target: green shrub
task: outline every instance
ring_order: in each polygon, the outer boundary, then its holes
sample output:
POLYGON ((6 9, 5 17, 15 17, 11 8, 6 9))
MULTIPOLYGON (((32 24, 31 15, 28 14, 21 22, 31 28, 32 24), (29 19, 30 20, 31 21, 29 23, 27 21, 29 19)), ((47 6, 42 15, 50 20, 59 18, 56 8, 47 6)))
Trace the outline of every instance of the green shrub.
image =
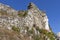
POLYGON ((44 29, 39 29, 37 26, 36 30, 40 32, 40 33, 45 35, 49 38, 51 39, 49 40, 54 40, 56 39, 52 37, 56 37, 55 36, 53 32, 48 32, 48 31, 44 29))
POLYGON ((25 28, 28 32, 29 29, 30 28, 26 26, 25 28))
POLYGON ((31 34, 33 34, 33 30, 29 30, 27 31, 31 34))
POLYGON ((33 36, 34 40, 40 40, 40 39, 39 35, 35 35, 33 36))
POLYGON ((55 38, 51 37, 50 36, 50 40, 55 40, 55 38))
POLYGON ((13 26, 12 29, 13 30, 17 32, 20 32, 20 28, 18 27, 13 26))
POLYGON ((41 33, 43 32, 41 31, 43 30, 39 29, 39 27, 36 27, 36 30, 40 32, 41 33))
POLYGON ((18 14, 19 17, 25 17, 28 13, 28 11, 19 11, 18 14))
POLYGON ((23 14, 24 18, 28 13, 28 11, 25 11, 24 16, 23 14))

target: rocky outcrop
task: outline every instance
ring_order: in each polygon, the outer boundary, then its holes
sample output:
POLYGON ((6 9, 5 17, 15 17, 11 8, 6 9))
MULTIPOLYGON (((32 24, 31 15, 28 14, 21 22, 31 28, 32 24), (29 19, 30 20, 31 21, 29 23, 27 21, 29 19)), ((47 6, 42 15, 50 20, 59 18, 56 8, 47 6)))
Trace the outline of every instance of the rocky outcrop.
MULTIPOLYGON (((51 31, 51 29, 50 30, 49 23, 48 23, 48 18, 47 15, 45 14, 46 13, 40 10, 35 6, 35 4, 32 3, 29 3, 29 5, 28 5, 28 10, 19 10, 19 11, 17 11, 12 8, 10 6, 6 5, 0 3, 0 28, 3 28, 4 29, 3 31, 6 29, 6 30, 9 30, 9 31, 16 31, 16 32, 19 32, 17 34, 19 34, 20 35, 21 34, 23 36, 22 38, 24 37, 26 40, 30 39, 29 40, 55 40, 55 36, 54 36, 54 33, 51 31), (26 37, 26 38, 25 37, 26 37)), ((14 38, 17 37, 18 39, 15 40, 19 40, 19 38, 16 36, 14 38)), ((9 37, 10 35, 8 35, 9 37)), ((6 40, 8 40, 7 38, 6 40)), ((10 39, 13 40, 13 39, 10 39)), ((4 33, 4 32, 3 32, 4 33)), ((9 33, 10 34, 10 33, 9 33)), ((20 36, 19 37, 20 37, 20 36)), ((13 38, 13 37, 12 37, 13 38)), ((2 39, 3 40, 3 39, 2 39)), ((21 39, 20 39, 21 40, 21 39)), ((23 40, 23 39, 22 40, 23 40)))
POLYGON ((8 6, 6 6, 2 4, 0 4, 1 8, 0 6, 0 24, 3 24, 1 25, 0 26, 3 26, 4 24, 4 27, 9 27, 14 26, 18 27, 29 26, 30 28, 34 26, 34 25, 39 27, 40 28, 46 29, 46 30, 50 31, 48 23, 48 19, 45 13, 41 11, 32 3, 30 3, 28 7, 28 10, 26 11, 17 11, 13 9, 8 6), (23 15, 24 17, 22 17, 23 15), (27 16, 25 16, 25 15, 26 15, 27 16))

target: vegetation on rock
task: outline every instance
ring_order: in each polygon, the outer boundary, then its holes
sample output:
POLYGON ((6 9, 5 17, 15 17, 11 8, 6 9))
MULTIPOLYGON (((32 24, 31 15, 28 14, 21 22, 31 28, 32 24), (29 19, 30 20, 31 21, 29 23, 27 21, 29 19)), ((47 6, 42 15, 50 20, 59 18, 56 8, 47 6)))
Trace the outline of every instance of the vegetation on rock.
POLYGON ((21 17, 25 17, 28 13, 28 11, 25 11, 21 10, 23 11, 18 11, 18 16, 21 17))
POLYGON ((18 27, 13 26, 12 29, 13 30, 17 32, 20 32, 20 28, 18 27))

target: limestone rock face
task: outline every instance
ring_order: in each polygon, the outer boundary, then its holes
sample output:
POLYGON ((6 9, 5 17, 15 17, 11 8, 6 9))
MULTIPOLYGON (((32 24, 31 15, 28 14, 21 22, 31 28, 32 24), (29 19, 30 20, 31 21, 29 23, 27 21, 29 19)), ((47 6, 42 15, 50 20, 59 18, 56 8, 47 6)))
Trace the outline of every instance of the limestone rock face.
MULTIPOLYGON (((45 12, 42 11, 38 9, 35 5, 36 4, 30 3, 29 2, 28 9, 29 10, 21 10, 17 11, 10 7, 11 6, 5 5, 0 3, 0 28, 1 28, 11 31, 9 30, 13 31, 11 30, 16 31, 20 33, 19 35, 21 34, 23 37, 27 37, 24 39, 28 40, 28 38, 31 40, 41 40, 39 39, 44 40, 50 40, 50 39, 53 40, 55 39, 54 35, 51 30, 49 26, 48 19, 48 18, 45 12), (40 35, 40 36, 39 37, 39 35, 40 35), (51 36, 50 37, 50 35, 51 35, 51 36), (51 39, 51 38, 52 38, 53 39, 51 39)), ((18 39, 16 40, 19 40, 19 38, 17 36, 18 39)), ((19 37, 20 37, 21 36, 19 36, 19 37)), ((23 39, 22 38, 22 40, 23 40, 23 39)))
POLYGON ((0 4, 0 15, 1 13, 0 18, 0 23, 1 21, 0 26, 2 26, 3 26, 7 28, 8 28, 8 26, 10 30, 11 28, 10 27, 12 26, 20 27, 27 26, 31 28, 35 25, 36 26, 40 28, 46 29, 46 30, 50 31, 48 23, 48 19, 45 13, 39 10, 35 5, 36 4, 30 3, 28 6, 28 10, 27 11, 17 11, 13 9, 6 5, 6 6, 2 4, 0 4), (26 12, 26 16, 24 17, 19 17, 22 15, 24 16, 24 13, 26 12), (1 25, 1 24, 2 24, 3 25, 1 25))
MULTIPOLYGON (((36 7, 35 4, 32 3, 29 4, 28 8, 29 8, 29 12, 32 12, 30 14, 33 15, 33 19, 34 19, 34 24, 36 24, 36 26, 39 26, 39 28, 42 28, 47 30, 50 31, 50 29, 49 29, 48 18, 47 18, 47 15, 45 14, 45 12, 43 12, 36 7)), ((29 13, 28 14, 29 14, 29 13)))

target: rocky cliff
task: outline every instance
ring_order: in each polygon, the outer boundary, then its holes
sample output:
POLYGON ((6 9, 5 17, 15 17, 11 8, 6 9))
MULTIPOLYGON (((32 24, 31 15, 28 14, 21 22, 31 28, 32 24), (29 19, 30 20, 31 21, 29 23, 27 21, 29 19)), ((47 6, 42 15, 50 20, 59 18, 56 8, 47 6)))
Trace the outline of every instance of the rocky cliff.
POLYGON ((1 34, 0 39, 3 40, 55 40, 55 38, 54 34, 51 30, 48 22, 48 18, 45 12, 42 11, 37 8, 38 7, 34 5, 36 4, 30 3, 29 4, 27 9, 29 10, 20 10, 18 11, 14 9, 7 5, 1 4, 0 2, 0 34, 1 32, 0 36, 1 34))

